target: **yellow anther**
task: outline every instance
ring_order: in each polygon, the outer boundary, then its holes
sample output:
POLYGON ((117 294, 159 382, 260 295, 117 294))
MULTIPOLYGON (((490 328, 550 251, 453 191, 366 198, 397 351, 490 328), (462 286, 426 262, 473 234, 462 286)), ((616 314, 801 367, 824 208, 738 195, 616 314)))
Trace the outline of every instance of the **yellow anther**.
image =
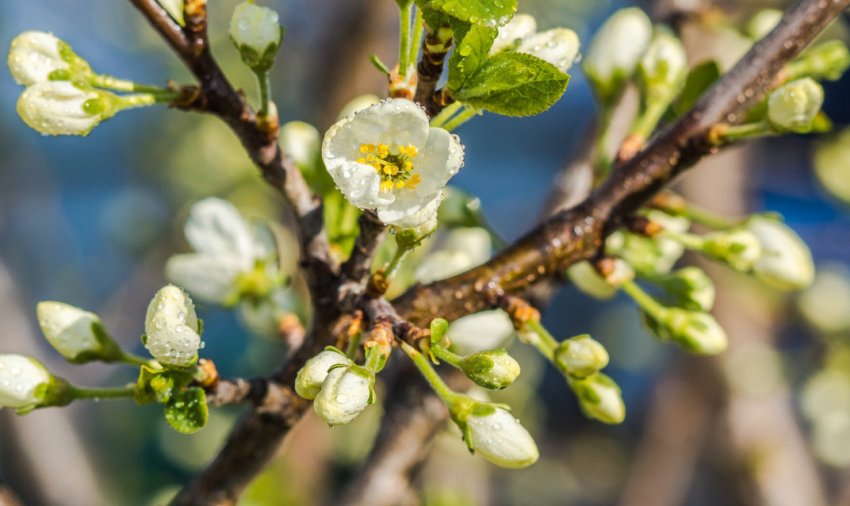
POLYGON ((389 147, 385 144, 380 144, 377 146, 378 156, 383 159, 387 157, 388 155, 389 157, 389 147))
POLYGON ((359 148, 360 153, 365 153, 374 152, 376 147, 372 144, 361 144, 359 148))
POLYGON ((411 157, 413 157, 417 156, 418 152, 418 148, 412 144, 408 144, 406 148, 406 154, 411 157))
POLYGON ((407 187, 412 189, 416 187, 417 185, 421 183, 421 178, 419 174, 413 174, 408 180, 406 183, 407 187))
POLYGON ((366 158, 365 158, 362 157, 357 159, 357 163, 364 164, 368 163, 367 162, 366 158))
POLYGON ((380 186, 382 191, 387 192, 391 191, 392 190, 394 185, 392 181, 388 180, 386 180, 382 182, 380 186))
POLYGON ((406 183, 403 181, 398 181, 396 182, 395 183, 395 187, 398 189, 404 188, 406 183))
POLYGON ((398 166, 392 165, 385 165, 383 169, 384 173, 391 176, 398 174, 399 170, 398 166))
POLYGON ((409 172, 410 171, 413 169, 413 164, 412 162, 408 160, 409 161, 405 161, 404 166, 404 170, 409 172))

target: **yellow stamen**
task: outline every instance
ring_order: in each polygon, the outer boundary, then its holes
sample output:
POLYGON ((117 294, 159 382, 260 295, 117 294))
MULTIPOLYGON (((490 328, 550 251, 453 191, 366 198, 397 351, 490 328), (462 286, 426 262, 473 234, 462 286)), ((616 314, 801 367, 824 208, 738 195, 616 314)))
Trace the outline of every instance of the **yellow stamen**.
POLYGON ((383 167, 383 172, 388 175, 392 176, 396 175, 399 171, 398 167, 394 165, 387 165, 383 167))
POLYGON ((393 187, 393 182, 389 180, 385 180, 384 182, 383 180, 380 186, 382 191, 387 192, 391 191, 393 187))
POLYGON ((404 170, 409 172, 410 171, 413 169, 413 163, 409 160, 404 163, 404 170))
POLYGON ((406 183, 403 181, 398 181, 395 183, 395 187, 398 189, 404 188, 406 183))
POLYGON ((419 174, 412 174, 406 183, 407 187, 412 189, 416 187, 417 185, 421 183, 421 178, 419 174))
POLYGON ((378 152, 378 156, 383 159, 389 156, 389 147, 385 144, 379 144, 377 147, 378 152))

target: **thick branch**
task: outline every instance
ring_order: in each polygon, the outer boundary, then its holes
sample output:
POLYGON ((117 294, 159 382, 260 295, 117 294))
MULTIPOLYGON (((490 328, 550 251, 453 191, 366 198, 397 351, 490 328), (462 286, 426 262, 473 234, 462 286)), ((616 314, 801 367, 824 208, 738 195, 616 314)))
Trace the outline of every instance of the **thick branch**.
POLYGON ((422 324, 437 316, 453 319, 491 307, 500 294, 521 292, 541 279, 556 275, 572 264, 596 255, 605 235, 675 177, 714 149, 704 140, 709 128, 716 123, 735 123, 746 110, 762 97, 783 65, 795 56, 835 17, 850 5, 850 0, 835 0, 828 3, 817 0, 802 0, 789 10, 777 27, 754 47, 706 93, 692 110, 659 135, 651 144, 629 161, 616 167, 611 177, 581 205, 553 216, 489 262, 477 268, 445 280, 413 288, 397 299, 396 306, 400 313, 415 323, 422 324))
POLYGON ((368 210, 362 213, 358 221, 360 231, 349 258, 342 266, 342 273, 349 280, 361 283, 369 275, 374 254, 384 235, 385 227, 374 211, 368 210))

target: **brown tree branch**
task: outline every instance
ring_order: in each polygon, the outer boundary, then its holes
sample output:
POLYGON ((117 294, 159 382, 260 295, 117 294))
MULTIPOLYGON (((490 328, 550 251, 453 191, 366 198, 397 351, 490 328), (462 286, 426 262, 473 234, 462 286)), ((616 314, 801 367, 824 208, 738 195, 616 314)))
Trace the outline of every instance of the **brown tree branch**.
POLYGON ((801 0, 788 11, 776 28, 760 41, 702 97, 692 110, 661 133, 642 151, 629 161, 617 166, 608 180, 579 206, 558 213, 527 234, 512 246, 482 266, 445 280, 412 288, 395 301, 398 311, 414 323, 421 324, 438 315, 450 320, 492 307, 501 293, 520 293, 541 279, 557 275, 574 262, 590 258, 597 253, 605 236, 675 177, 715 149, 706 140, 707 131, 716 123, 736 123, 743 113, 762 97, 781 68, 804 48, 834 18, 850 5, 850 0, 821 1, 817 0, 801 0))
POLYGON ((373 256, 384 235, 385 226, 379 219, 374 211, 366 210, 361 215, 358 221, 360 232, 356 240, 350 256, 342 266, 341 272, 347 279, 361 284, 370 273, 373 256))

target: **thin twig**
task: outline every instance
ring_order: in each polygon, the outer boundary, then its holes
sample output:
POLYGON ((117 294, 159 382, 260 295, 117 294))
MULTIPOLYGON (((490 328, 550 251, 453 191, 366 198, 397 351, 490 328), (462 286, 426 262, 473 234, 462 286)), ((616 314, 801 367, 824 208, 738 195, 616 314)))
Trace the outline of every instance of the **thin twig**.
POLYGON ((342 267, 341 272, 347 279, 360 283, 369 275, 374 254, 384 235, 385 226, 378 218, 374 211, 368 210, 362 213, 358 221, 360 232, 356 240, 350 256, 342 267))

